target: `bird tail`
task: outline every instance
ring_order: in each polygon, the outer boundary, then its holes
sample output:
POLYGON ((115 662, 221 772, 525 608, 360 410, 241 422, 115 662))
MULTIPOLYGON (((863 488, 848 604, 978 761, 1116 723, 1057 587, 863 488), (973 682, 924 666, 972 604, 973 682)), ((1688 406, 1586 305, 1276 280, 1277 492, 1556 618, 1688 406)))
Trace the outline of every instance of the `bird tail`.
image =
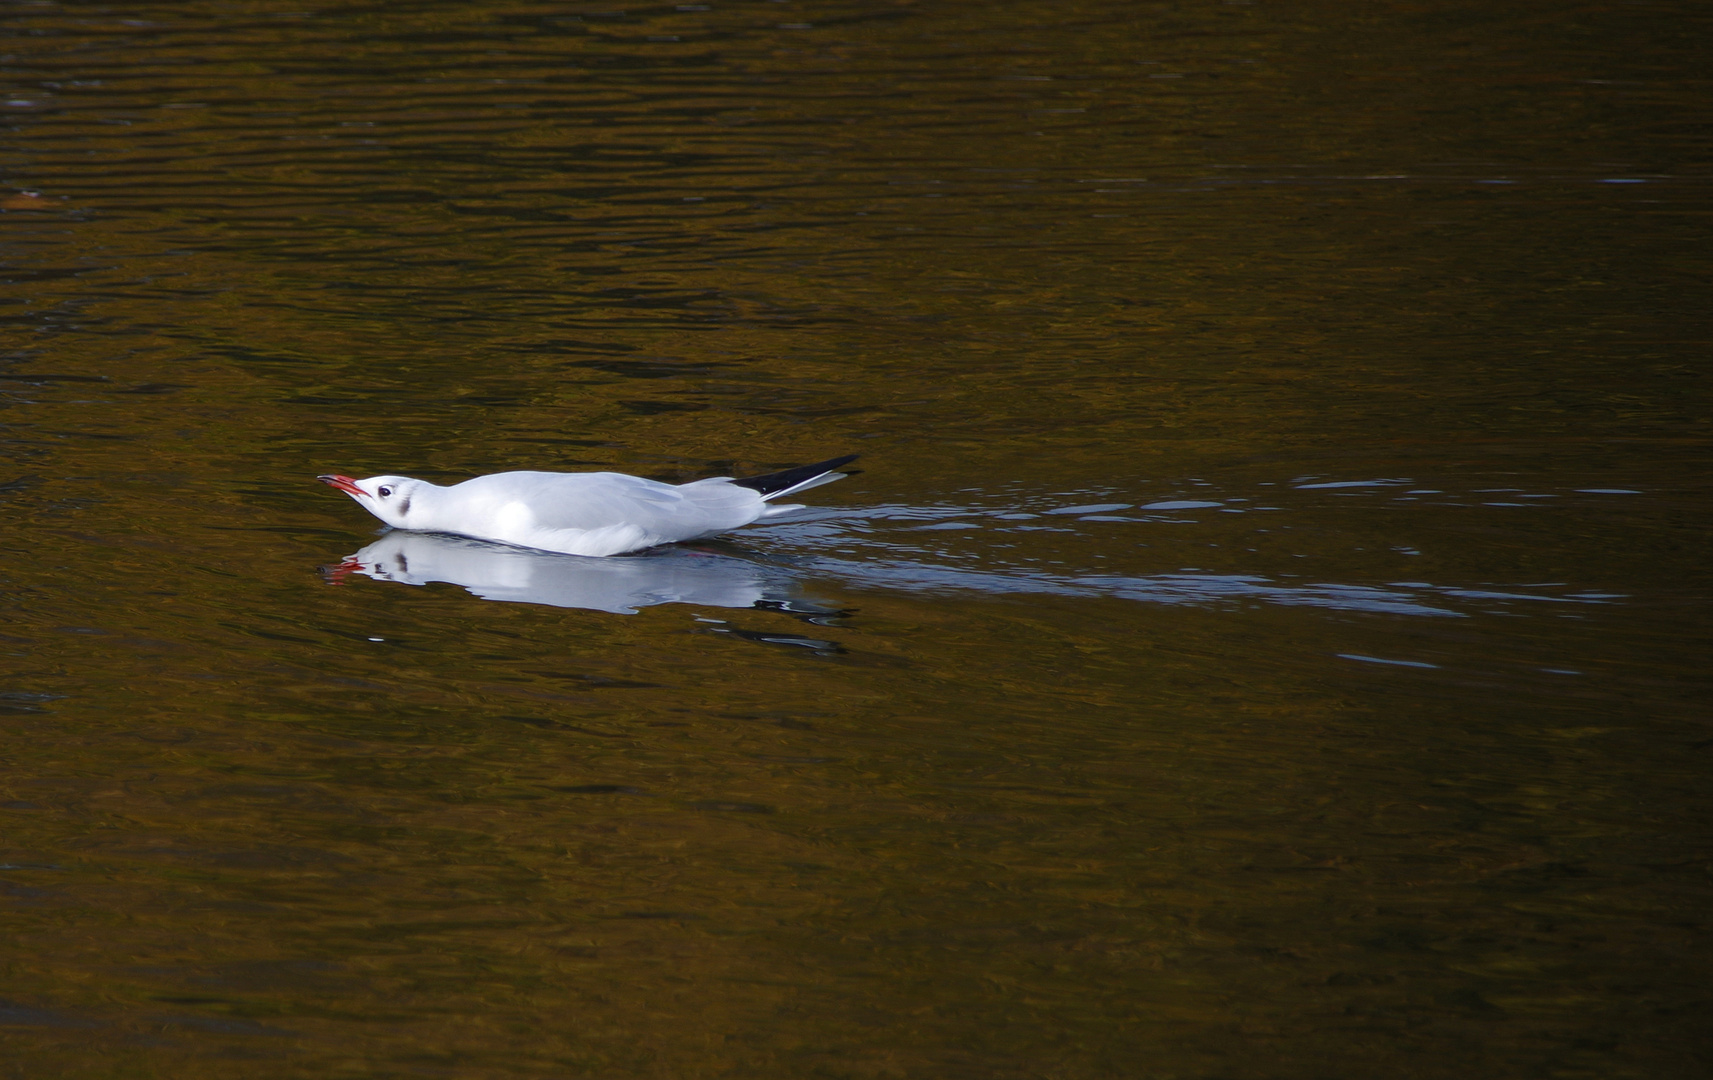
POLYGON ((757 491, 765 501, 788 496, 841 479, 850 474, 834 471, 840 467, 856 459, 859 455, 851 454, 808 465, 762 475, 732 480, 733 485, 757 491))

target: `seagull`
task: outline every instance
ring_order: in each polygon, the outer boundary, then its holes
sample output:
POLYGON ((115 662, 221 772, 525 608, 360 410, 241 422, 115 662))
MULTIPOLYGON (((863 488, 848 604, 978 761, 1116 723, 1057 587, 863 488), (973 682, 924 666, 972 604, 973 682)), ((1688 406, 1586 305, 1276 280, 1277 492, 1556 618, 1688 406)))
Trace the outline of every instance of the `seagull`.
POLYGON ((551 552, 587 556, 616 555, 674 542, 705 538, 804 507, 771 502, 845 477, 835 470, 858 457, 853 453, 814 464, 748 478, 713 477, 678 486, 614 472, 570 473, 515 471, 486 475, 445 487, 405 476, 383 475, 357 480, 340 474, 320 475, 317 479, 348 494, 373 515, 395 529, 452 534, 551 552))

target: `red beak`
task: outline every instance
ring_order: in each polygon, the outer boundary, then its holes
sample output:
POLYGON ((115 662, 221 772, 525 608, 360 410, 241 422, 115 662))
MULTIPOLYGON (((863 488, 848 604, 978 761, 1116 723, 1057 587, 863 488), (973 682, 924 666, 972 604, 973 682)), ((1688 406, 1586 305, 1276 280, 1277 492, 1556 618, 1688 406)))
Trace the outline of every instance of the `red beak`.
POLYGON ((318 480, 351 495, 366 497, 368 493, 362 490, 352 478, 336 474, 317 476, 318 480))
POLYGON ((342 585, 347 584, 347 580, 353 572, 360 572, 365 568, 362 563, 348 556, 339 566, 324 566, 320 568, 327 583, 331 585, 342 585))

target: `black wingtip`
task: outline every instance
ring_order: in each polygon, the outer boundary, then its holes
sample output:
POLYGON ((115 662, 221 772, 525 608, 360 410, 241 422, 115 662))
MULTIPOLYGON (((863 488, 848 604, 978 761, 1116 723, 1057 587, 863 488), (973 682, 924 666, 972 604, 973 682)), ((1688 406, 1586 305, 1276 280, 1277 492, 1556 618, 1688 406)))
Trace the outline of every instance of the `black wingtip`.
POLYGON ((849 454, 810 465, 802 466, 777 472, 733 480, 734 485, 757 491, 764 496, 796 486, 857 459, 858 454, 849 454))

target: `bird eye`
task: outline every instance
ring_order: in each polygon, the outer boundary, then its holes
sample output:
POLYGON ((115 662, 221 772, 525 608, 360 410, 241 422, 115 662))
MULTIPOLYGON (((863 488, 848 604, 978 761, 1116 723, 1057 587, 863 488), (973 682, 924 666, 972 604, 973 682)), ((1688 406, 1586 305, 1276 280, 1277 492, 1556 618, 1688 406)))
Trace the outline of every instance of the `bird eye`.
POLYGON ((378 489, 378 493, 381 497, 386 498, 391 496, 393 492, 392 488, 385 486, 383 486, 378 489))

